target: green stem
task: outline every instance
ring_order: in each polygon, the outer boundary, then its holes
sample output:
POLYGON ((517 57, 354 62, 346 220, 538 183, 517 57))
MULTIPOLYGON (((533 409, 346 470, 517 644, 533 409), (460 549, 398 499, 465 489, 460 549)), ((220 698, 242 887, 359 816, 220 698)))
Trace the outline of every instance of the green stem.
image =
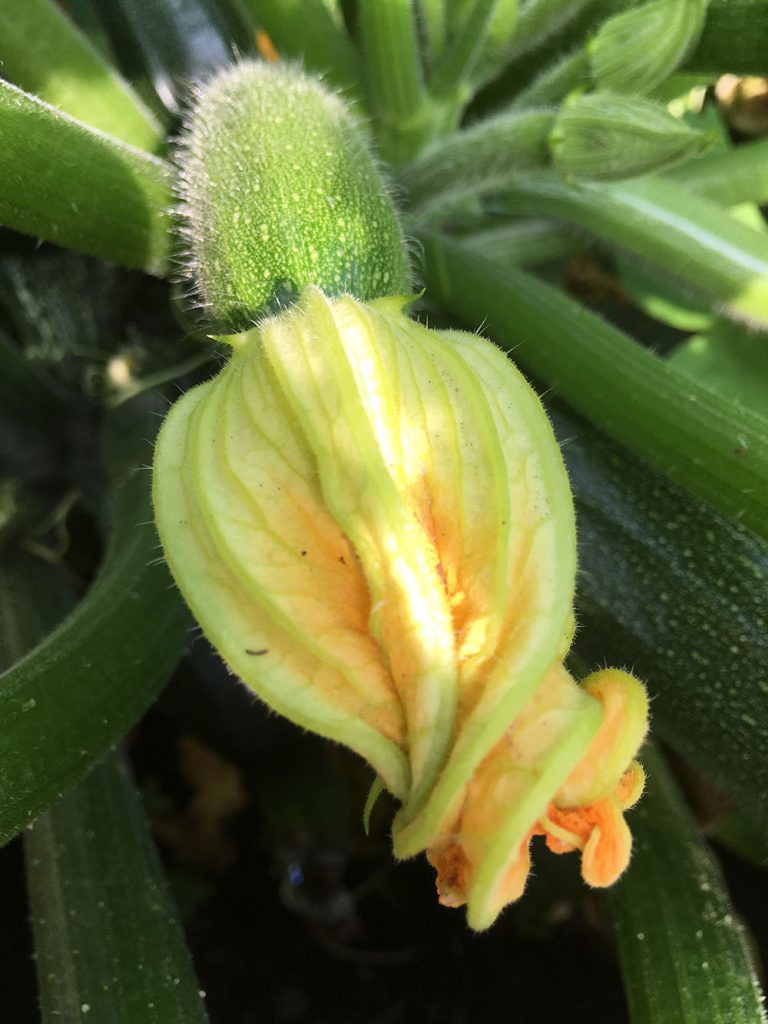
POLYGON ((580 241, 575 234, 548 222, 531 220, 533 221, 518 221, 488 228, 462 237, 462 246, 473 250, 483 257, 501 266, 534 266, 567 257, 580 248, 580 241))
POLYGON ((359 16, 373 105, 379 124, 379 142, 384 155, 394 166, 400 166, 416 155, 433 133, 434 111, 425 86, 413 9, 410 0, 360 0, 359 16))
POLYGON ((454 37, 452 44, 435 67, 430 82, 430 91, 438 100, 450 100, 458 104, 469 95, 467 81, 471 75, 484 44, 499 0, 474 0, 471 8, 454 37))
POLYGON ((400 181, 408 192, 414 208, 420 217, 432 208, 457 199, 462 201, 481 192, 503 188, 515 171, 547 166, 550 160, 549 136, 555 121, 555 115, 546 108, 509 113, 480 122, 433 147, 401 172, 400 181))
POLYGON ((205 364, 213 361, 215 357, 213 349, 209 347, 196 352, 184 360, 141 378, 134 380, 127 386, 114 392, 106 399, 105 404, 107 408, 113 409, 138 396, 150 390, 155 389, 197 369, 205 364))
POLYGON ((515 56, 528 51, 558 32, 591 4, 593 0, 529 0, 519 15, 513 41, 513 52, 515 56))
POLYGON ((557 104, 573 90, 585 84, 589 78, 589 60, 585 49, 579 49, 565 57, 532 79, 529 85, 515 95, 509 107, 520 109, 543 104, 557 104))
POLYGON ((573 408, 693 492, 764 537, 768 537, 768 424, 764 418, 735 406, 688 378, 556 289, 523 272, 498 266, 473 251, 434 233, 421 235, 425 250, 428 288, 453 313, 474 326, 485 321, 493 335, 515 351, 515 358, 548 385, 553 386, 573 408))
POLYGON ((427 52, 430 60, 434 63, 443 52, 446 41, 446 21, 445 0, 419 0, 419 9, 427 45, 427 52))
POLYGON ((725 149, 718 149, 667 172, 665 177, 695 191, 700 196, 718 204, 729 207, 745 202, 754 202, 761 204, 768 202, 768 140, 760 140, 725 149))
POLYGON ((734 220, 725 211, 672 181, 649 177, 609 185, 567 184, 554 175, 514 176, 504 193, 503 208, 510 213, 550 217, 589 231, 605 242, 631 252, 661 268, 707 298, 730 315, 763 329, 768 328, 768 238, 734 220))

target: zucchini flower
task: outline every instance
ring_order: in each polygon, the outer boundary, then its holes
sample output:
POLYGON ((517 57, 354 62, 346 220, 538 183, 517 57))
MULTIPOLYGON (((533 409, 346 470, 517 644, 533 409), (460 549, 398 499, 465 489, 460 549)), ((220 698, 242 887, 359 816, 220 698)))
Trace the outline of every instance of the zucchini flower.
POLYGON ((436 869, 439 900, 450 906, 467 904, 470 926, 485 929, 526 885, 531 837, 541 833, 553 852, 581 851, 583 876, 590 885, 609 885, 627 865, 631 841, 622 813, 642 791, 642 770, 632 761, 646 731, 647 703, 642 685, 623 671, 603 670, 579 685, 562 665, 572 637, 576 550, 573 506, 565 469, 548 419, 534 391, 500 350, 476 335, 431 330, 407 318, 403 299, 332 297, 310 284, 295 305, 230 338, 232 357, 218 377, 185 394, 172 408, 161 430, 155 456, 154 501, 159 532, 173 575, 203 629, 234 673, 271 707, 297 724, 348 746, 364 757, 401 805, 393 824, 393 851, 402 859, 425 851, 436 869))

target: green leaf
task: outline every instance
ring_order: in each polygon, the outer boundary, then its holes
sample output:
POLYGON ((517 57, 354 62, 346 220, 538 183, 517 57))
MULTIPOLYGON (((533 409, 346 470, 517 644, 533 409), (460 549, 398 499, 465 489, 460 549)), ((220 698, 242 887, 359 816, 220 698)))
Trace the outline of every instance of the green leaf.
POLYGON ((140 149, 157 150, 165 142, 160 127, 132 89, 109 65, 53 0, 4 0, 0 15, 0 62, 4 76, 18 86, 85 123, 140 149))
POLYGON ((513 176, 504 192, 503 207, 507 213, 547 216, 587 230, 606 243, 624 249, 664 270, 723 309, 728 315, 768 330, 768 237, 741 224, 716 205, 691 194, 691 190, 664 178, 646 177, 616 184, 568 184, 554 177, 542 174, 513 176))
POLYGON ((171 205, 171 170, 166 163, 92 129, 31 96, 0 80, 0 224, 34 236, 108 260, 160 274, 165 271, 171 246, 169 209, 171 205))
MULTIPOLYGON (((134 472, 120 488, 115 501, 113 534, 103 568, 85 597, 57 629, 0 677, 0 841, 10 838, 57 798, 65 788, 80 779, 91 765, 133 724, 161 690, 184 647, 189 618, 164 565, 157 562, 157 542, 152 522, 148 472, 134 472)), ((35 585, 6 557, 0 564, 0 586, 6 615, 17 606, 18 594, 35 585)), ((150 450, 143 441, 140 457, 149 462, 150 450)), ((141 437, 150 436, 145 424, 141 437)))
POLYGON ((768 831, 768 762, 763 754, 768 742, 768 634, 764 626, 768 590, 768 544, 655 472, 598 431, 557 406, 552 411, 576 501, 581 572, 578 579, 576 652, 585 664, 627 664, 647 685, 652 697, 652 730, 728 792, 768 831))
POLYGON ((605 902, 617 941, 631 1024, 765 1024, 760 990, 742 931, 729 900, 717 864, 699 834, 682 797, 661 756, 649 745, 642 755, 648 774, 647 790, 629 818, 634 837, 634 855, 626 875, 605 895, 605 902))
POLYGON ((764 75, 766 71, 766 8, 764 0, 710 0, 702 34, 697 46, 685 63, 687 69, 719 76, 726 71, 740 75, 764 75))
POLYGON ((473 326, 486 322, 491 333, 508 348, 515 347, 515 359, 558 392, 576 410, 684 486, 764 537, 768 537, 768 425, 764 418, 735 406, 688 378, 553 287, 521 271, 500 267, 442 236, 423 233, 428 289, 453 313, 473 326))
POLYGON ((255 22, 265 30, 282 58, 300 58, 307 70, 320 73, 330 82, 361 96, 363 92, 362 88, 360 59, 340 19, 334 16, 328 4, 321 0, 243 0, 252 12, 255 22))
MULTIPOLYGON (((113 754, 36 822, 24 839, 43 1022, 82 1021, 92 1011, 94 1020, 144 1024, 205 1022, 206 1018, 173 907, 166 892, 157 855, 144 831, 138 799, 123 758, 113 754)), ((5 549, 0 574, 0 610, 4 627, 0 633, 0 668, 12 664, 53 629, 76 600, 68 577, 57 567, 24 552, 5 549)), ((58 702, 59 714, 66 715, 66 703, 58 702)))
POLYGON ((78 1024, 90 1020, 103 1024, 201 1024, 208 1020, 176 913, 168 893, 157 853, 145 830, 140 803, 124 757, 113 753, 35 823, 25 840, 26 863, 43 1024, 78 1024))

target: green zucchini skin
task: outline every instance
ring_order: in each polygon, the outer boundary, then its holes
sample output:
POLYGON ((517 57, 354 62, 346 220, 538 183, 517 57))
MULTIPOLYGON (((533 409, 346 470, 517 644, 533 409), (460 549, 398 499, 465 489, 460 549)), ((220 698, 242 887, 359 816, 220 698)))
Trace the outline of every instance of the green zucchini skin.
POLYGON ((181 228, 187 245, 187 270, 194 279, 199 303, 222 332, 246 331, 260 317, 291 305, 308 284, 318 285, 327 295, 352 294, 363 300, 411 291, 409 260, 398 218, 381 171, 372 154, 363 124, 341 98, 295 66, 246 61, 218 75, 203 89, 186 126, 178 156, 181 228))

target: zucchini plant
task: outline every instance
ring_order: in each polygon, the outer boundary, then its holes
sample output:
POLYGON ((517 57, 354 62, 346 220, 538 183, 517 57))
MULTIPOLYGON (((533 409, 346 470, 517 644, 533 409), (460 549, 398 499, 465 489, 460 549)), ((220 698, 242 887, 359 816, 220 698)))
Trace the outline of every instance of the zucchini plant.
POLYGON ((6 0, 0 13, 0 768, 1 873, 14 897, 6 928, 14 1021, 99 1021, 508 1019, 511 999, 537 1008, 535 1019, 760 1024, 768 850, 768 357, 768 240, 761 204, 768 202, 768 120, 757 111, 748 138, 718 82, 740 75, 741 96, 766 96, 766 5, 756 0, 6 0))

